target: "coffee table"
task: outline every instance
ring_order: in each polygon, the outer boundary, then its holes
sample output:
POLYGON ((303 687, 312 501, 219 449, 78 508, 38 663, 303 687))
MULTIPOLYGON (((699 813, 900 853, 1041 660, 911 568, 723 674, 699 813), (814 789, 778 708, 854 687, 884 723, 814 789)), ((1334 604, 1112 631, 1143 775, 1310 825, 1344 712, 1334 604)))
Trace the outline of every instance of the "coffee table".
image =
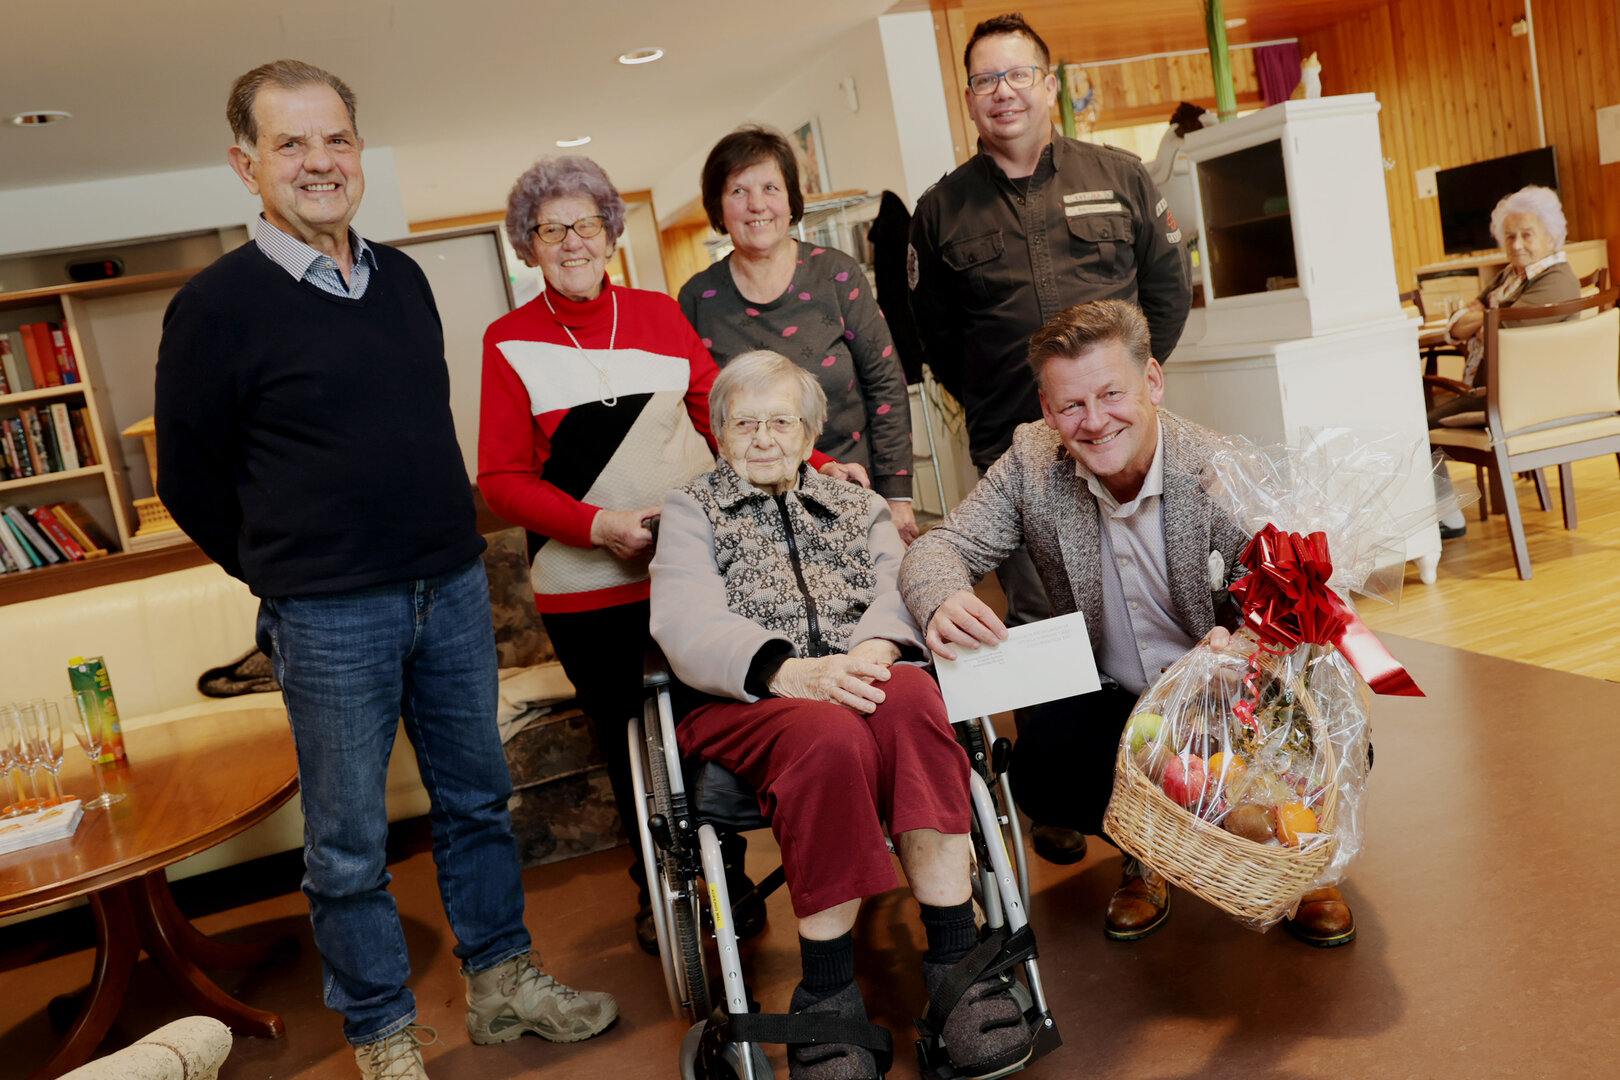
MULTIPOLYGON (((293 743, 283 708, 243 708, 125 731, 129 765, 103 773, 109 789, 126 793, 126 799, 107 809, 87 811, 72 838, 0 856, 0 917, 83 896, 89 897, 98 939, 93 974, 78 1014, 55 1053, 30 1080, 49 1080, 89 1060, 117 1016, 142 949, 164 970, 189 1008, 227 1023, 235 1033, 274 1037, 284 1031, 280 1017, 241 1002, 217 986, 201 969, 255 968, 279 950, 285 938, 245 945, 220 943, 197 931, 180 912, 169 889, 163 868, 238 834, 268 817, 297 792, 297 771, 293 743)), ((93 782, 82 764, 75 777, 69 769, 68 793, 93 798, 93 782)))

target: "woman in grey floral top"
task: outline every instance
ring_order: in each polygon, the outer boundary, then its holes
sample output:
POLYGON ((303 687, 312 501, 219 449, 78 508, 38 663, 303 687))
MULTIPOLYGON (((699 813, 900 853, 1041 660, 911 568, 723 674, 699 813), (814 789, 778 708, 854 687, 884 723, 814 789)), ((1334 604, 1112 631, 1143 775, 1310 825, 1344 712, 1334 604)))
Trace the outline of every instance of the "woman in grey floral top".
POLYGON ((797 164, 789 142, 776 132, 750 125, 725 136, 712 150, 703 169, 702 199, 712 227, 733 239, 734 252, 689 280, 679 294, 682 309, 722 369, 733 357, 754 349, 776 350, 816 376, 828 400, 827 425, 815 447, 839 461, 863 465, 869 470, 873 489, 887 499, 901 538, 909 543, 918 533, 910 504, 912 457, 909 405, 903 373, 873 291, 858 263, 846 254, 795 240, 789 230, 804 214, 797 164))

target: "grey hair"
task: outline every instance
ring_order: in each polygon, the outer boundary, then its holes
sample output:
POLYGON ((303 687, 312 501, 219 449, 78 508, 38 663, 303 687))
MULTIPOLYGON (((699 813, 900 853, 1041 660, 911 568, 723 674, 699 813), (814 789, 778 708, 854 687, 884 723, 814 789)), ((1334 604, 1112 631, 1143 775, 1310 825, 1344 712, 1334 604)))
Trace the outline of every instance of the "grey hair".
POLYGON ((723 430, 728 415, 730 397, 739 392, 764 392, 783 382, 790 382, 797 398, 796 409, 808 429, 812 445, 824 430, 827 414, 827 398, 816 377, 781 354, 769 350, 761 349, 742 353, 726 364, 711 387, 709 399, 711 429, 718 434, 723 430))
POLYGON ((1543 186, 1529 185, 1502 198, 1491 212, 1490 232, 1499 247, 1504 246, 1505 218, 1511 214, 1531 214, 1537 218, 1551 238, 1553 252, 1563 248, 1567 237, 1567 221, 1557 192, 1543 186))
POLYGON ((355 93, 342 79, 316 66, 298 60, 284 59, 262 65, 238 77, 233 84, 227 102, 227 119, 238 146, 251 158, 256 158, 258 129, 254 110, 258 93, 268 85, 292 91, 311 84, 325 84, 337 93, 347 110, 351 127, 358 136, 355 93))
POLYGON ((616 245, 624 230, 626 207, 621 195, 598 164, 585 156, 569 155, 540 160, 518 178, 509 192, 505 225, 508 236, 516 252, 530 265, 537 265, 533 230, 541 205, 554 199, 572 197, 586 198, 595 203, 604 221, 610 247, 616 245))

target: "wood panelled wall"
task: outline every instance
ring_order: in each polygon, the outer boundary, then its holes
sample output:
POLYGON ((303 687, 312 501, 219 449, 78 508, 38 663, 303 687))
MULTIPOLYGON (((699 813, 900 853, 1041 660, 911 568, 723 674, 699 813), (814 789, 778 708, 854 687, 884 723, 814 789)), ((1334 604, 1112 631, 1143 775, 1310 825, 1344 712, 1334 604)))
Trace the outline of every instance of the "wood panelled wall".
MULTIPOLYGON (((1211 64, 1207 53, 1098 65, 1098 44, 1080 29, 1055 19, 1050 27, 1044 22, 1034 23, 1051 51, 1052 64, 1073 63, 1085 68, 1096 89, 1100 106, 1096 127, 1100 130, 1161 120, 1167 122, 1181 100, 1214 109, 1215 103, 1211 64)), ((977 134, 964 106, 966 75, 961 58, 974 25, 1004 9, 954 0, 930 0, 956 161, 963 162, 976 150, 977 134)), ((1240 108, 1258 107, 1263 101, 1253 49, 1238 49, 1232 54, 1235 97, 1240 108)), ((1201 33, 1194 38, 1201 45, 1201 33)))
MULTIPOLYGON (((1076 62, 1085 70, 1096 90, 1099 102, 1098 129, 1160 121, 1167 123, 1181 101, 1215 109, 1213 74, 1208 52, 1100 65, 1089 65, 1072 55, 1054 54, 1054 61, 1076 62)), ((1236 102, 1240 109, 1259 107, 1264 101, 1253 49, 1232 50, 1232 71, 1236 102)))
MULTIPOLYGON (((1301 35, 1301 53, 1319 52, 1324 95, 1373 91, 1383 105, 1380 121, 1385 159, 1396 162, 1386 176, 1399 281, 1410 287, 1417 266, 1444 259, 1436 199, 1417 199, 1415 170, 1429 166, 1449 167, 1539 147, 1528 36, 1513 37, 1511 27, 1524 13, 1521 0, 1392 0, 1326 29, 1301 35)), ((1537 54, 1547 141, 1556 146, 1570 240, 1609 237, 1611 265, 1620 265, 1620 165, 1598 166, 1594 108, 1620 103, 1620 25, 1613 0, 1541 0, 1534 7, 1537 54)))

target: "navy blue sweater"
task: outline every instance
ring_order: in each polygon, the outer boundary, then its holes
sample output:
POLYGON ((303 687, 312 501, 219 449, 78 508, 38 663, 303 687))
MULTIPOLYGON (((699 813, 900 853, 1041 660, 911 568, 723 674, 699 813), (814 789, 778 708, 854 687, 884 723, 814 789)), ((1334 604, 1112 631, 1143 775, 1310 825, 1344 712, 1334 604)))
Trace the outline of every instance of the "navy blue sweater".
POLYGON ((264 597, 329 593, 444 574, 483 550, 470 485, 454 432, 440 320, 426 279, 410 257, 373 243, 378 265, 361 300, 334 296, 293 278, 250 242, 222 257, 182 287, 166 311, 155 382, 159 496, 184 531, 220 566, 264 597))

